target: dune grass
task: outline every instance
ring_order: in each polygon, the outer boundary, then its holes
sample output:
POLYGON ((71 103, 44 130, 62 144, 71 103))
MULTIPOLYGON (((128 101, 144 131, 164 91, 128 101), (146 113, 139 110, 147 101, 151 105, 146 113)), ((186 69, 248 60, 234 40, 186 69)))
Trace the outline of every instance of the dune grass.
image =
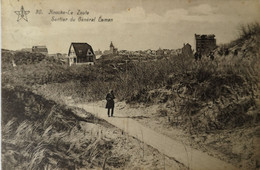
POLYGON ((160 89, 168 89, 173 96, 178 96, 173 99, 163 101, 163 103, 171 102, 178 103, 178 114, 187 115, 193 114, 198 126, 202 122, 198 120, 199 115, 205 115, 203 112, 209 113, 203 120, 207 119, 205 127, 209 128, 208 125, 213 123, 214 128, 225 128, 222 126, 233 119, 225 120, 225 114, 228 117, 239 115, 234 121, 243 122, 242 120, 249 120, 247 112, 254 115, 257 108, 257 94, 259 91, 259 78, 260 62, 259 58, 260 36, 259 32, 260 28, 258 23, 253 23, 239 28, 240 35, 238 39, 225 46, 229 51, 228 55, 222 55, 218 53, 219 48, 214 51, 215 58, 213 61, 205 56, 200 61, 196 61, 192 58, 181 54, 172 56, 168 56, 155 60, 125 61, 127 56, 119 56, 98 60, 95 66, 74 66, 70 67, 53 58, 29 53, 2 51, 3 74, 2 75, 2 86, 23 86, 51 97, 56 100, 60 100, 61 96, 70 97, 75 101, 80 102, 95 101, 104 99, 109 89, 113 89, 118 100, 124 100, 128 102, 144 102, 149 104, 156 96, 150 96, 153 90, 160 89), (205 108, 213 103, 214 109, 210 111, 205 108), (17 66, 12 68, 12 60, 16 60, 17 66), (238 110, 241 110, 241 114, 237 114, 238 110), (212 116, 215 111, 217 116, 212 116))

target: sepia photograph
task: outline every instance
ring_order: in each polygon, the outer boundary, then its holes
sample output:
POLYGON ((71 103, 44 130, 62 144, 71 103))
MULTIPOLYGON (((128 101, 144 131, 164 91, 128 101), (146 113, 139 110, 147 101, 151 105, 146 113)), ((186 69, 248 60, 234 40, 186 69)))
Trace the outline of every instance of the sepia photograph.
POLYGON ((1 0, 1 7, 1 170, 8 170, 217 170, 260 170, 260 0, 65 0, 1 0))

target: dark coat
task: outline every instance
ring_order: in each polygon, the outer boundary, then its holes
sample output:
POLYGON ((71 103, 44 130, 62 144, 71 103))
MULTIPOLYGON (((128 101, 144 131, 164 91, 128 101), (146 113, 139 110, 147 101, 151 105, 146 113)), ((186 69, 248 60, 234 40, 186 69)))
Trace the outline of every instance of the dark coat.
POLYGON ((198 60, 199 55, 196 51, 194 55, 195 60, 198 60))
POLYGON ((106 108, 114 108, 114 100, 115 98, 113 93, 108 93, 106 97, 107 103, 106 104, 106 108))

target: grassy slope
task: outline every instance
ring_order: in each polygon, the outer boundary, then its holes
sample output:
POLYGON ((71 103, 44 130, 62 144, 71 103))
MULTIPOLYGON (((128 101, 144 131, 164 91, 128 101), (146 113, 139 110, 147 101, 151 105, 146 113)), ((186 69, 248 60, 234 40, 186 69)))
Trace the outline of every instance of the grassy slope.
POLYGON ((166 162, 166 168, 175 166, 183 169, 184 167, 173 160, 166 158, 157 151, 135 139, 124 134, 118 129, 101 120, 96 118, 82 109, 60 105, 53 101, 47 100, 41 96, 33 93, 21 87, 8 88, 6 87, 2 89, 3 106, 2 111, 2 169, 6 170, 13 169, 77 169, 81 168, 86 169, 90 169, 94 168, 99 169, 106 167, 106 169, 114 169, 119 168, 134 169, 140 167, 147 169, 155 168, 161 170, 165 166, 162 162, 166 162), (141 148, 145 150, 145 154, 140 152, 141 148))
MULTIPOLYGON (((79 101, 99 100, 104 98, 109 88, 114 89, 117 98, 132 103, 160 104, 164 109, 160 111, 172 121, 174 116, 178 116, 182 117, 181 127, 192 132, 205 132, 220 129, 232 129, 242 126, 259 124, 259 70, 260 62, 259 58, 260 36, 259 25, 255 24, 247 28, 244 27, 240 38, 233 42, 224 46, 229 50, 228 54, 223 53, 223 47, 218 48, 215 52, 215 60, 212 61, 205 57, 202 61, 196 62, 192 59, 182 55, 169 57, 155 61, 136 62, 130 61, 126 65, 124 57, 116 56, 116 60, 110 59, 104 59, 99 61, 94 67, 82 66, 68 67, 58 60, 54 58, 27 52, 16 52, 5 50, 2 51, 2 89, 8 89, 25 88, 51 98, 58 102, 65 96, 70 97, 74 100, 79 101), (16 67, 12 67, 12 61, 16 63, 16 67)), ((26 140, 39 141, 43 141, 30 144, 29 150, 33 148, 36 149, 34 162, 20 165, 25 167, 29 166, 34 167, 34 163, 39 164, 49 161, 54 161, 53 166, 56 165, 55 160, 44 160, 44 153, 51 154, 50 150, 41 147, 47 144, 51 146, 57 144, 56 138, 52 136, 47 137, 45 142, 40 136, 33 136, 35 130, 40 129, 39 125, 32 124, 26 120, 21 122, 20 130, 16 131, 13 140, 4 142, 6 148, 18 145, 22 148, 27 145, 26 140)), ((8 132, 12 130, 13 124, 17 120, 10 120, 3 129, 3 138, 9 139, 8 132)), ((10 160, 20 153, 7 151, 5 159, 10 160)), ((57 122, 67 126, 66 120, 58 118, 53 121, 57 122)), ((26 155, 27 150, 20 150, 27 160, 33 155, 26 155)), ((74 160, 68 161, 64 165, 73 167, 74 160)), ((69 138, 67 135, 62 142, 65 143, 69 138)), ((19 161, 11 161, 9 166, 15 162, 19 165, 19 161)), ((75 148, 76 153, 78 147, 82 147, 84 142, 75 148)), ((47 133, 48 127, 41 130, 47 133)), ((62 114, 57 109, 54 113, 62 114)), ((72 131, 77 131, 77 125, 75 127, 72 131)), ((27 103, 29 108, 31 107, 30 103, 27 103)), ((42 108, 37 106, 36 110, 42 108)), ((83 135, 82 140, 86 140, 83 135)), ((63 134, 57 133, 58 136, 63 134)), ((79 158, 73 157, 75 160, 79 158)))
POLYGON ((97 62, 96 66, 77 66, 69 67, 63 64, 57 59, 37 54, 26 52, 22 52, 2 51, 2 86, 24 86, 40 93, 46 96, 68 96, 78 101, 102 100, 109 89, 114 89, 117 99, 133 103, 138 103, 142 102, 150 104, 157 103, 167 106, 166 112, 169 117, 182 116, 184 128, 203 131, 231 128, 254 122, 259 122, 259 109, 257 104, 259 101, 259 59, 260 33, 258 24, 253 24, 248 27, 242 27, 241 37, 235 41, 225 46, 227 53, 223 53, 223 47, 218 48, 215 52, 215 60, 213 61, 206 57, 201 60, 196 62, 192 59, 182 55, 166 57, 160 60, 135 62, 130 60, 127 64, 125 60, 130 58, 127 56, 107 56, 97 62), (16 63, 17 67, 12 67, 12 59, 16 63))

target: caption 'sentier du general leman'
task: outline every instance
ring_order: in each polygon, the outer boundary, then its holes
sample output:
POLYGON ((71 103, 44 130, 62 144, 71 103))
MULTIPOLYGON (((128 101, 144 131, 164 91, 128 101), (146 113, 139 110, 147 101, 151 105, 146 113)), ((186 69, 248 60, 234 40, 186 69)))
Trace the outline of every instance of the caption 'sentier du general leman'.
POLYGON ((105 18, 101 16, 97 17, 84 17, 80 16, 75 18, 73 17, 66 17, 58 16, 60 17, 52 16, 51 18, 51 22, 77 22, 75 21, 80 22, 113 22, 113 18, 105 18))

